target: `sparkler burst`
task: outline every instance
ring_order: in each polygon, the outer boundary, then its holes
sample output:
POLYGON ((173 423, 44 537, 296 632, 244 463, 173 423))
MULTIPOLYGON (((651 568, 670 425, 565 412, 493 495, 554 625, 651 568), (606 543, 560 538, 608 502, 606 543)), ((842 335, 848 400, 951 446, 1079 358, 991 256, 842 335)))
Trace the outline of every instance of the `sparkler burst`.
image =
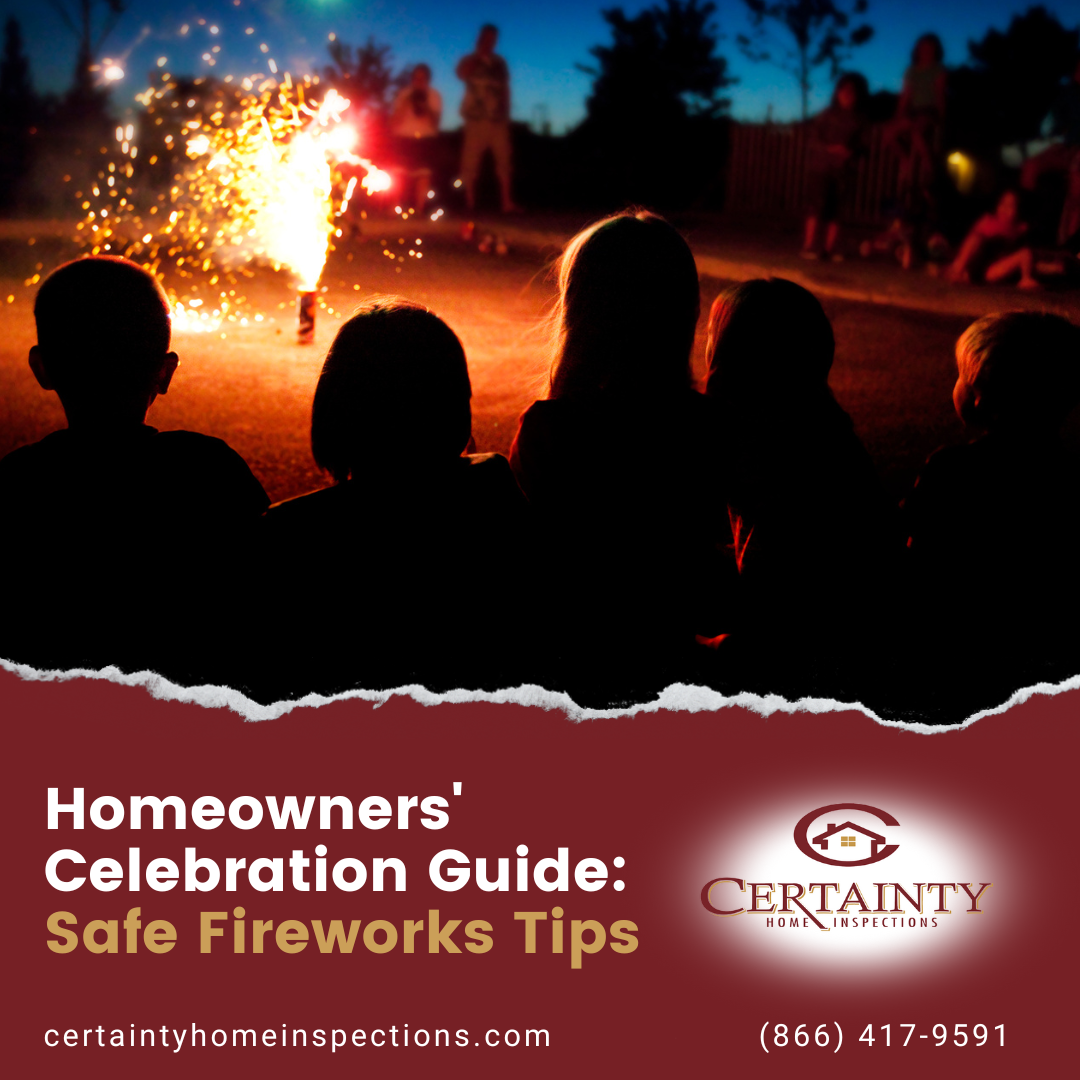
MULTIPOLYGON (((88 213, 77 229, 83 246, 132 257, 161 278, 169 267, 182 278, 207 272, 210 286, 240 283, 237 275, 252 276, 248 264, 259 261, 292 271, 300 291, 315 290, 337 223, 358 186, 370 193, 389 189, 390 176, 356 153, 358 132, 341 120, 350 102, 332 89, 322 94, 315 77, 295 81, 286 73, 282 79, 246 78, 238 85, 220 84, 185 90, 167 75, 138 98, 146 109, 147 127, 158 151, 136 163, 139 153, 131 126, 116 129, 120 159, 102 169, 81 207, 88 213), (162 168, 174 169, 170 183, 162 168)), ((173 303, 176 329, 218 329, 224 321, 248 323, 235 289, 220 289, 220 302, 207 309, 199 299, 173 303)))

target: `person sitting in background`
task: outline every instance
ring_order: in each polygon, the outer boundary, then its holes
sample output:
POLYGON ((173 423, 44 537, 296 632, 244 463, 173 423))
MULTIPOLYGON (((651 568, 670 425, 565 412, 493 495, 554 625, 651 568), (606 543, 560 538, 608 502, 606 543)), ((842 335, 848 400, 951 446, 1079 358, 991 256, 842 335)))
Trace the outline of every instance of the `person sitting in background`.
POLYGON ((254 679, 270 696, 361 687, 377 689, 420 683, 433 690, 511 686, 516 678, 509 665, 526 655, 525 634, 513 637, 503 630, 528 557, 528 506, 503 455, 471 453, 471 388, 465 353, 453 330, 427 308, 400 298, 382 297, 366 302, 341 326, 327 355, 312 404, 311 439, 314 459, 335 481, 334 485, 273 506, 264 519, 262 556, 284 581, 282 617, 271 630, 263 669, 254 679))
POLYGON ((708 322, 706 394, 712 407, 740 592, 737 617, 729 622, 730 642, 705 641, 730 656, 736 649, 748 680, 768 675, 763 690, 778 691, 788 678, 795 693, 804 695, 831 678, 825 692, 837 696, 836 678, 851 679, 870 654, 890 655, 874 631, 879 609, 895 587, 901 549, 897 516, 880 487, 872 461, 828 384, 835 348, 832 325, 817 299, 803 287, 782 279, 756 279, 730 287, 715 299, 708 322))
POLYGON ((394 140, 394 155, 399 167, 405 170, 411 182, 412 208, 421 209, 427 201, 435 167, 433 151, 441 122, 442 106, 441 94, 431 86, 431 68, 426 64, 418 64, 413 68, 408 85, 400 90, 394 102, 390 119, 390 130, 394 140))
POLYGON ((66 263, 44 280, 34 302, 37 342, 30 351, 29 365, 42 389, 58 394, 69 425, 34 444, 15 449, 0 462, 0 504, 5 521, 0 540, 8 576, 2 655, 48 668, 148 667, 187 678, 193 675, 210 610, 227 603, 228 590, 216 591, 248 530, 269 505, 266 493, 239 455, 218 439, 187 431, 159 431, 144 422, 151 404, 170 389, 179 359, 170 349, 170 303, 154 277, 128 259, 100 256, 66 263))
POLYGON ((1042 288, 1034 275, 1035 263, 1033 248, 1024 244, 1029 225, 1021 219, 1019 193, 1010 189, 1001 195, 994 213, 984 214, 970 230, 946 276, 952 282, 974 282, 999 283, 1017 277, 1018 288, 1029 290, 1042 288))
POLYGON ((573 689, 576 701, 603 704, 654 692, 674 681, 687 681, 685 661, 695 659, 694 636, 716 612, 717 602, 711 593, 721 572, 715 542, 722 507, 711 471, 716 456, 708 452, 707 404, 693 386, 691 354, 701 299, 694 256, 680 234, 660 217, 644 212, 625 212, 594 223, 567 243, 558 267, 559 297, 552 321, 557 333, 547 399, 535 402, 523 415, 511 452, 511 464, 544 529, 546 580, 552 590, 549 613, 559 621, 551 639, 561 648, 558 689, 573 689))
POLYGON ((1067 417, 1080 401, 1080 329, 1061 316, 1033 311, 988 315, 974 322, 956 342, 957 377, 952 400, 962 422, 978 436, 969 444, 942 448, 930 456, 903 507, 925 638, 947 660, 948 675, 969 679, 974 675, 1008 692, 1017 689, 1016 670, 1028 670, 1030 682, 1077 675, 1078 639, 1073 616, 1080 593, 1080 461, 1061 444, 1060 433, 1067 417))
POLYGON ((820 258, 817 243, 819 225, 826 225, 823 249, 825 256, 838 260, 843 257, 836 249, 840 226, 840 215, 856 174, 858 159, 865 152, 868 127, 865 111, 868 97, 868 86, 865 77, 849 72, 838 79, 831 103, 811 124, 808 160, 808 188, 809 204, 804 233, 803 258, 820 258))

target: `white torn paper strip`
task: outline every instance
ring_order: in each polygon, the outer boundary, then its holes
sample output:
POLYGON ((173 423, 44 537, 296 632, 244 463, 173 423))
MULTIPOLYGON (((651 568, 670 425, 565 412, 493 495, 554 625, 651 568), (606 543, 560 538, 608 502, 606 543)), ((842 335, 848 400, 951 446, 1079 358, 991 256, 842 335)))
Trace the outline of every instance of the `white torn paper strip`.
POLYGON ((0 659, 0 667, 30 681, 67 681, 78 678, 103 680, 134 687, 143 687, 155 698, 196 704, 209 708, 228 708, 249 721, 273 720, 299 708, 317 707, 341 700, 360 700, 381 705, 395 697, 410 697, 421 705, 476 703, 513 704, 563 712, 573 721, 622 717, 655 712, 704 712, 739 707, 766 717, 777 712, 796 713, 860 712, 883 726, 925 734, 935 734, 966 728, 986 716, 1001 714, 1037 695, 1053 696, 1080 688, 1080 674, 1055 684, 1040 682, 1016 691, 1000 705, 973 713, 960 723, 943 725, 885 719, 862 703, 807 697, 791 701, 779 695, 762 695, 746 692, 729 696, 705 686, 674 683, 651 700, 626 707, 599 709, 580 707, 568 694, 529 684, 492 691, 457 689, 436 694, 418 683, 384 690, 354 689, 330 696, 311 692, 299 698, 262 704, 231 687, 208 685, 185 687, 149 670, 126 673, 111 665, 100 670, 78 669, 41 671, 30 666, 0 659))

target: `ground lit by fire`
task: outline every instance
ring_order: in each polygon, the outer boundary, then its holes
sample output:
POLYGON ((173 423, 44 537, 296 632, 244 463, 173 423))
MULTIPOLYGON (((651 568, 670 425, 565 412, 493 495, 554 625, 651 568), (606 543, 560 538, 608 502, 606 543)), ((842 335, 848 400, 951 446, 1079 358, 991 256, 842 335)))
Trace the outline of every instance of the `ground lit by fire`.
MULTIPOLYGON (((311 458, 309 436, 311 398, 325 352, 335 332, 359 300, 373 293, 395 292, 428 304, 451 324, 465 345, 472 377, 474 430, 478 450, 507 452, 521 411, 545 392, 546 335, 542 323, 554 292, 547 268, 552 253, 514 246, 507 257, 481 254, 442 222, 404 229, 391 207, 389 217, 365 220, 363 237, 338 239, 323 273, 314 346, 296 345, 296 295, 293 274, 261 267, 244 279, 247 301, 265 320, 210 333, 178 332, 174 344, 182 363, 170 393, 153 405, 148 421, 160 427, 199 430, 225 439, 247 459, 273 499, 285 498, 328 483, 311 458), (405 254, 418 237, 429 254, 421 263, 405 254)), ((838 353, 832 381, 840 401, 851 413, 891 492, 899 499, 931 449, 964 436, 952 411, 953 343, 970 318, 825 299, 837 331, 838 353)), ((0 340, 0 454, 64 425, 56 398, 36 386, 25 359, 33 338, 32 301, 36 287, 25 282, 77 254, 73 244, 42 238, 40 227, 26 223, 25 235, 0 241, 0 314, 5 332, 0 340)), ((175 282, 209 303, 217 293, 201 270, 175 282)), ((702 300, 706 309, 722 283, 705 279, 702 300)), ((695 363, 702 365, 703 341, 699 337, 695 363)))

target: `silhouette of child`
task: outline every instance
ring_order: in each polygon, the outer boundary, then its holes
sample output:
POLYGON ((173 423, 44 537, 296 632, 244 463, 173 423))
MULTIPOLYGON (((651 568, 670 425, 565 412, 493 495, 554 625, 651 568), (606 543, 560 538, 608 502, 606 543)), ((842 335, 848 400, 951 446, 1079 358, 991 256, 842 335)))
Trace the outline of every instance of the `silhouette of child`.
POLYGON ((155 278, 134 263, 119 257, 94 257, 67 263, 52 273, 38 290, 34 309, 38 341, 30 352, 30 367, 42 388, 58 394, 69 425, 32 445, 17 448, 0 461, 0 503, 7 522, 0 543, 12 581, 3 655, 43 666, 177 666, 187 662, 175 654, 205 618, 198 601, 210 603, 211 571, 223 563, 230 543, 267 508, 269 499, 242 459, 221 440, 188 431, 159 432, 144 422, 152 402, 168 390, 179 360, 170 349, 170 306, 155 278), (156 592, 162 616, 149 634, 147 607, 156 592))
POLYGON ((1080 597, 1080 462, 1062 447, 1059 434, 1069 413, 1080 401, 1080 329, 1061 317, 1047 313, 1017 312, 985 316, 971 325, 956 343, 958 375, 952 399, 963 424, 980 434, 969 444, 938 449, 929 459, 904 505, 908 544, 920 590, 919 599, 928 629, 938 626, 953 658, 962 654, 986 673, 1005 665, 1012 680, 1019 664, 1053 678, 1077 673, 1077 636, 1066 617, 1080 597))
POLYGON ((628 212, 596 222, 569 242, 559 265, 559 298, 553 321, 557 331, 548 399, 535 402, 523 416, 511 452, 512 466, 544 529, 548 581, 559 593, 555 605, 573 613, 554 634, 564 647, 561 689, 575 678, 583 679, 575 691, 597 702, 655 690, 686 674, 679 657, 695 655, 693 639, 701 617, 715 615, 716 523, 721 511, 711 471, 716 456, 707 452, 708 406, 692 385, 691 354, 700 301, 696 264, 687 243, 669 223, 652 214, 628 212))
POLYGON ((1003 193, 993 214, 985 214, 976 223, 967 236, 947 273, 947 278, 954 282, 984 281, 988 283, 1003 282, 1019 274, 1018 287, 1027 290, 1038 289, 1042 286, 1034 276, 1034 251, 1023 243, 1028 231, 1028 224, 1021 219, 1019 194, 1011 190, 1003 193))
POLYGON ((527 555, 528 506, 503 455, 471 453, 471 388, 465 353, 453 330, 425 307, 392 296, 365 302, 339 330, 328 353, 314 394, 311 434, 314 460, 334 478, 335 485, 273 506, 264 520, 266 557, 285 574, 288 616, 279 621, 286 635, 275 633, 291 683, 277 691, 387 687, 419 682, 432 689, 511 685, 515 678, 505 665, 525 658, 526 646, 501 630, 527 555))
POLYGON ((848 677, 872 642, 871 621, 896 568, 900 546, 898 522, 877 480, 873 463, 827 383, 835 349, 832 325, 817 299, 804 288, 783 279, 757 279, 728 288, 714 301, 709 320, 706 393, 714 409, 718 448, 726 484, 730 534, 741 586, 738 619, 724 627, 735 635, 729 645, 743 648, 748 672, 756 657, 771 682, 765 689, 778 692, 782 680, 798 670, 798 693, 809 693, 814 678, 832 677, 839 666, 848 677))

